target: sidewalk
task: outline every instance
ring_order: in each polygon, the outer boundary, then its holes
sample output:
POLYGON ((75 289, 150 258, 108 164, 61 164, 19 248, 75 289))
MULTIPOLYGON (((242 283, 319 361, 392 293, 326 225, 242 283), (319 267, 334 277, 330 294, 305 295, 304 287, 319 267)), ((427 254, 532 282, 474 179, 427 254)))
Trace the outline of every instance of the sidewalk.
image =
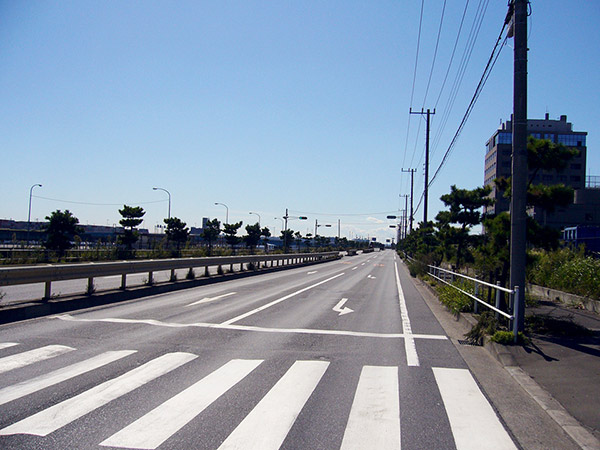
POLYGON ((564 304, 547 301, 540 301, 538 306, 526 309, 526 315, 541 318, 559 319, 555 324, 569 328, 569 322, 589 329, 589 336, 573 333, 571 337, 556 336, 557 333, 537 333, 530 335, 531 343, 525 346, 507 346, 502 349, 513 357, 514 364, 522 369, 565 408, 575 418, 600 440, 600 315, 589 311, 572 308, 564 304))

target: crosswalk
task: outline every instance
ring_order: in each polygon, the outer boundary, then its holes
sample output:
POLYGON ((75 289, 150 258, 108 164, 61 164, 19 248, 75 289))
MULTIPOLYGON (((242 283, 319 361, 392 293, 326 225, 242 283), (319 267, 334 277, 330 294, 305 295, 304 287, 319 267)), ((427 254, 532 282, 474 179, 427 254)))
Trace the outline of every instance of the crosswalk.
MULTIPOLYGON (((128 395, 140 395, 141 388, 151 382, 176 374, 192 361, 201 362, 197 355, 185 352, 166 353, 139 364, 139 360, 126 372, 107 379, 106 365, 118 362, 123 363, 138 353, 134 350, 117 350, 99 354, 0 389, 0 404, 6 412, 9 403, 26 398, 29 404, 35 405, 35 394, 69 380, 99 371, 103 374, 91 388, 44 406, 41 410, 34 406, 33 414, 10 421, 10 415, 3 414, 0 432, 0 448, 10 448, 11 436, 19 435, 48 436, 103 407, 118 408, 116 400, 128 395)), ((219 401, 244 380, 260 376, 258 368, 266 363, 261 359, 232 359, 148 411, 141 411, 137 417, 109 436, 105 436, 93 445, 103 447, 137 449, 157 449, 213 405, 219 406, 219 401)), ((324 376, 335 363, 324 360, 296 360, 285 372, 248 411, 216 449, 277 449, 281 447, 317 387, 327 383, 324 376)), ((347 421, 339 442, 342 449, 401 449, 402 443, 403 410, 398 366, 364 365, 356 382, 351 383, 354 395, 350 408, 346 413, 347 421)), ((515 449, 514 444, 468 370, 451 368, 432 368, 433 374, 457 449, 515 449)), ((23 369, 70 353, 76 355, 76 348, 58 345, 49 345, 0 357, 0 371, 13 374, 23 369)), ((19 349, 19 343, 0 343, 0 351, 19 349)))

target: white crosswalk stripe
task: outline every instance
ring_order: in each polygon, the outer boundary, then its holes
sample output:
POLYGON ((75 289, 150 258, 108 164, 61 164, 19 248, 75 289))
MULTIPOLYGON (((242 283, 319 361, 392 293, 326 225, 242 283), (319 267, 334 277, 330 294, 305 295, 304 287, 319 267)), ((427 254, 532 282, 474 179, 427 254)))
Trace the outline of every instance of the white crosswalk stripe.
POLYGON ((159 377, 196 358, 198 356, 186 353, 179 352, 166 354, 116 378, 105 382, 91 389, 22 420, 1 430, 0 435, 19 434, 29 434, 41 436, 45 436, 84 415, 135 389, 152 380, 159 377))
POLYGON ((329 362, 323 361, 296 361, 286 373, 220 446, 218 450, 249 449, 261 450, 278 449, 287 435, 298 415, 328 367, 329 362))
POLYGON ((172 398, 141 418, 104 441, 99 445, 139 449, 155 449, 185 425, 233 386, 240 381, 259 365, 263 360, 233 360, 172 398))
POLYGON ((126 350, 124 351, 110 351, 89 359, 38 377, 19 383, 15 385, 0 389, 0 405, 22 397, 90 371, 134 353, 135 351, 126 350))
POLYGON ((60 345, 51 345, 31 350, 2 358, 0 358, 0 373, 3 373, 41 361, 52 358, 65 353, 75 350, 74 348, 60 345))
POLYGON ((489 449, 500 450, 517 449, 503 427, 491 406, 483 395, 469 371, 465 369, 433 368, 434 375, 439 388, 450 423, 456 446, 458 450, 482 450, 489 449))
POLYGON ((365 366, 362 370, 341 447, 342 450, 374 448, 383 450, 390 449, 400 449, 400 425, 398 367, 387 367, 365 366))
MULTIPOLYGON (((218 401, 245 378, 260 376, 256 370, 265 361, 261 359, 233 359, 187 387, 148 412, 141 410, 138 418, 101 442, 101 446, 137 449, 156 449, 196 418, 211 405, 218 408, 231 403, 218 401)), ((237 424, 218 449, 278 449, 285 440, 297 419, 330 366, 329 361, 296 361, 244 418, 240 417, 237 424)), ((400 380, 398 366, 380 366, 364 365, 361 370, 341 442, 341 450, 372 448, 401 450, 400 380)), ((45 436, 197 358, 191 353, 176 352, 164 354, 114 378, 101 381, 94 387, 0 429, 0 436, 19 434, 45 436)), ((483 449, 516 449, 515 445, 469 371, 465 369, 432 368, 450 427, 447 431, 451 433, 458 450, 483 449)), ((0 406, 90 372, 134 354, 135 349, 106 352, 37 377, 0 389, 0 406)), ((4 360, 11 370, 76 349, 70 347, 51 345, 0 359, 0 369, 4 360)))

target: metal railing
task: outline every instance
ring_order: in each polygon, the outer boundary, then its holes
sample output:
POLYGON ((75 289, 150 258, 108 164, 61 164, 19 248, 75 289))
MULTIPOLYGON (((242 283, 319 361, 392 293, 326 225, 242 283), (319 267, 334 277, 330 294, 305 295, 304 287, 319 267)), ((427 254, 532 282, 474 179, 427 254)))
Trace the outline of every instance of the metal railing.
POLYGON ((229 265, 232 273, 235 264, 240 264, 240 270, 244 270, 244 264, 252 264, 259 268, 263 263, 265 267, 274 267, 313 262, 322 262, 340 258, 339 252, 325 252, 321 253, 283 254, 275 254, 215 257, 189 258, 132 261, 80 263, 76 264, 52 264, 44 265, 4 267, 0 268, 0 286, 7 286, 40 283, 45 283, 44 296, 46 300, 51 298, 51 283, 57 281, 84 279, 88 279, 87 293, 91 295, 94 291, 94 278, 121 275, 121 289, 125 290, 127 286, 126 279, 128 274, 148 273, 148 279, 147 284, 153 284, 153 273, 161 271, 171 271, 170 281, 176 281, 175 270, 180 269, 190 269, 191 274, 195 268, 205 268, 205 276, 209 276, 208 267, 229 265))
POLYGON ((458 273, 439 267, 428 265, 428 274, 437 280, 459 291, 474 300, 474 312, 479 314, 479 305, 482 305, 496 312, 496 316, 500 315, 512 322, 512 330, 515 344, 518 339, 518 323, 515 317, 518 317, 518 303, 514 300, 518 298, 519 288, 517 285, 514 290, 502 287, 498 281, 496 285, 482 281, 472 277, 458 273), (495 307, 478 297, 481 287, 487 287, 496 291, 495 302, 495 307), (456 286, 452 283, 457 277, 474 283, 474 295, 456 286), (508 314, 500 309, 501 303, 501 298, 503 292, 509 295, 508 305, 512 310, 513 314, 508 314), (451 282, 448 282, 448 275, 451 282))

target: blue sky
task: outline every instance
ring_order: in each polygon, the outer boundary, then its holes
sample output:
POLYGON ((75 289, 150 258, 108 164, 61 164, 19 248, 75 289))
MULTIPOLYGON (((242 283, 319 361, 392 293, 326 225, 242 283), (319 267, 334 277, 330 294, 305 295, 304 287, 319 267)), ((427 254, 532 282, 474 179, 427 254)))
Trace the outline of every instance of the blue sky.
MULTIPOLYGON (((172 213, 192 226, 201 224, 202 217, 225 219, 225 208, 214 203, 228 204, 230 221, 256 222, 258 212, 264 225, 279 233, 285 208, 293 215, 308 215, 308 222, 290 221, 290 227, 302 233, 313 232, 315 220, 333 225, 318 232, 335 236, 339 219, 343 236, 394 237, 385 216, 405 207, 400 195, 409 192, 409 178, 401 169, 415 167, 415 205, 423 188, 424 120, 408 114, 409 109, 433 108, 431 173, 435 172, 463 116, 501 28, 507 9, 505 0, 447 1, 434 69, 431 73, 444 0, 425 0, 418 60, 414 77, 421 2, 415 1, 243 1, 112 1, 104 2, 0 1, 0 146, 2 161, 0 218, 26 220, 30 185, 41 183, 34 191, 32 219, 41 219, 56 209, 69 209, 85 224, 117 224, 122 204, 141 205, 147 212, 143 226, 152 230, 167 214, 167 193, 151 190, 157 186, 171 191, 172 213), (478 10, 486 10, 451 111, 448 100, 478 10), (441 90, 466 4, 465 20, 445 87, 441 90)), ((542 118, 547 111, 553 119, 566 113, 575 130, 588 131, 588 174, 600 175, 599 137, 600 1, 533 1, 529 27, 529 118, 542 118)), ((465 189, 482 185, 485 143, 512 108, 512 42, 504 47, 484 90, 449 159, 430 189, 429 219, 444 207, 438 199, 454 184, 465 189)), ((414 218, 423 219, 422 205, 414 218)))

